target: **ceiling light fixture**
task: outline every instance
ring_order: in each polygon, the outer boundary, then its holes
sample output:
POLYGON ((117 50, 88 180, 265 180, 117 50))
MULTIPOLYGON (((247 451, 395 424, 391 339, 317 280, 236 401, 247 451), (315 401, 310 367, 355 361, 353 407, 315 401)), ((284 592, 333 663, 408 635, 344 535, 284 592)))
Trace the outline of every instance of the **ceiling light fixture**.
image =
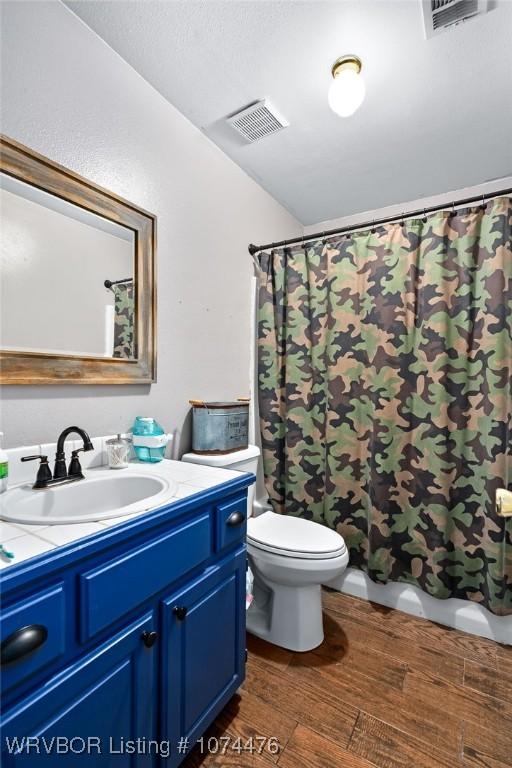
POLYGON ((351 115, 359 108, 363 101, 365 96, 365 85, 364 80, 361 75, 362 62, 356 55, 346 55, 337 59, 334 63, 331 70, 333 79, 329 89, 328 98, 329 105, 336 114, 343 117, 347 117, 351 115))

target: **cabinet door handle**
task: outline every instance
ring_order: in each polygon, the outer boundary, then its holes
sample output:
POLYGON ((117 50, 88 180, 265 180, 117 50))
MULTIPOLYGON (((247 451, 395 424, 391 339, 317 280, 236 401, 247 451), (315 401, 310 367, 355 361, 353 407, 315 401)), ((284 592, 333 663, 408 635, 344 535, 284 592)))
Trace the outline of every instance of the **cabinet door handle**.
POLYGON ((234 511, 236 512, 231 513, 227 519, 226 522, 227 525, 232 527, 240 525, 245 521, 245 514, 239 511, 234 511))
POLYGON ((2 665, 11 663, 20 660, 24 657, 38 648, 47 640, 48 634, 48 630, 44 625, 34 624, 23 627, 17 630, 10 635, 1 643, 0 650, 0 661, 2 665))
POLYGON ((173 609, 173 613, 179 621, 181 621, 185 619, 188 610, 187 607, 181 606, 175 606, 173 609))
POLYGON ((144 645, 148 648, 152 648, 158 638, 158 633, 154 631, 144 631, 142 634, 142 638, 144 645))

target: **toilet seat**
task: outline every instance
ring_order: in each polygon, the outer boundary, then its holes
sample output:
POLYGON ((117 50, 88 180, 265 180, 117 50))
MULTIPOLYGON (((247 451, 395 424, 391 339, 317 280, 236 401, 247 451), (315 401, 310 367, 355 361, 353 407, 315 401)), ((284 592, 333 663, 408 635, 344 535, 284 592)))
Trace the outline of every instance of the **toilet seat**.
POLYGON ((247 541, 252 547, 284 557, 316 560, 336 558, 343 554, 346 550, 345 542, 341 536, 335 531, 315 522, 296 517, 277 514, 273 512, 266 512, 257 517, 248 519, 247 541))

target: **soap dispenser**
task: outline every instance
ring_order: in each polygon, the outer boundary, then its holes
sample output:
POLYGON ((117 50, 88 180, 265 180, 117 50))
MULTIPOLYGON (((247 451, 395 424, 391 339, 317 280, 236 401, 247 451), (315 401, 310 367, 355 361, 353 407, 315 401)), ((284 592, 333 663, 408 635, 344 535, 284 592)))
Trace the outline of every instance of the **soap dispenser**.
MULTIPOLYGON (((3 449, 0 443, 0 493, 6 492, 8 485, 8 455, 3 449)), ((4 432, 0 432, 0 442, 3 437, 4 432)))
POLYGON ((164 458, 168 437, 163 428, 158 424, 154 418, 137 416, 132 429, 133 441, 133 445, 136 456, 139 461, 155 463, 160 461, 164 458))

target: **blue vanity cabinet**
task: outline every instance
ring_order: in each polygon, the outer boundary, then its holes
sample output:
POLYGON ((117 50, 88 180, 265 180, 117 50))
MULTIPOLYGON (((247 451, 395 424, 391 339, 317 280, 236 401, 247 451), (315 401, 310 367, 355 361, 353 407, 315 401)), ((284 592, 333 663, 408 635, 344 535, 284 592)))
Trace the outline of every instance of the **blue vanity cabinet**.
POLYGON ((74 768, 81 765, 97 768, 119 765, 125 768, 176 768, 243 682, 245 671, 245 592, 246 560, 244 504, 253 476, 241 473, 239 478, 217 486, 0 571, 1 598, 0 639, 2 644, 0 750, 1 768, 74 768), (37 632, 38 642, 27 647, 16 642, 26 631, 37 632), (18 651, 9 657, 4 648, 12 648, 14 639, 18 651), (17 738, 22 749, 16 753, 12 739, 17 738))
POLYGON ((244 680, 245 656, 245 581, 246 565, 245 548, 241 548, 234 556, 213 567, 187 587, 166 598, 162 603, 162 643, 161 688, 162 704, 161 711, 163 736, 174 748, 168 763, 170 768, 178 765, 183 758, 177 750, 180 744, 183 751, 191 748, 244 680))
POLYGON ((127 755, 124 749, 129 741, 155 733, 155 671, 157 654, 156 645, 148 649, 143 641, 143 633, 155 631, 154 615, 148 614, 132 624, 105 644, 67 669, 4 716, 2 724, 2 767, 7 768, 28 768, 45 767, 74 768, 81 765, 116 765, 134 768, 148 768, 153 764, 150 754, 127 755), (22 748, 16 755, 15 740, 22 748))

